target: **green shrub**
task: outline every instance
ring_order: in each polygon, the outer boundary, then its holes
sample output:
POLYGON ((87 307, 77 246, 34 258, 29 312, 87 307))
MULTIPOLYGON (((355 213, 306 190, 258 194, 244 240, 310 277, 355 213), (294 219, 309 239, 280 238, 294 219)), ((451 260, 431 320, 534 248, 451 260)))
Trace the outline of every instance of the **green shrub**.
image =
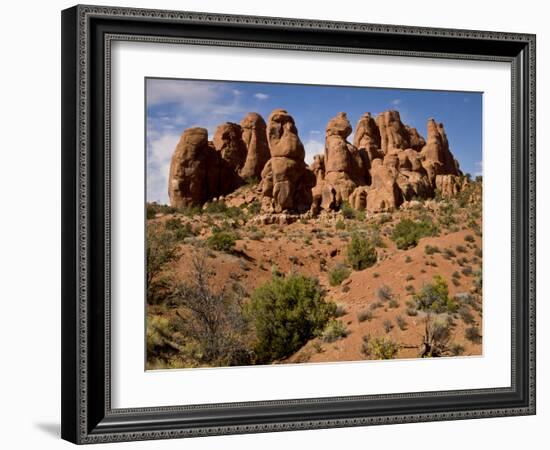
POLYGON ((204 210, 206 213, 211 214, 224 214, 227 210, 228 209, 227 205, 223 202, 219 202, 215 201, 217 202, 211 202, 206 204, 204 210))
POLYGON ((347 247, 347 258, 350 265, 354 270, 363 270, 372 266, 377 262, 377 253, 375 248, 369 239, 364 237, 357 233, 353 233, 351 239, 347 247))
POLYGON ((340 304, 337 304, 334 316, 337 318, 341 317, 347 314, 347 312, 345 306, 340 304))
POLYGON ((396 318, 396 322, 400 330, 406 330, 407 326, 407 323, 405 319, 400 315, 399 314, 396 318))
POLYGON ((148 220, 151 219, 155 218, 155 217, 157 213, 156 209, 149 204, 147 204, 146 213, 146 217, 148 220))
POLYGON ((402 249, 404 250, 416 246, 422 237, 433 236, 437 234, 438 232, 437 226, 430 221, 426 220, 417 221, 413 221, 409 219, 403 219, 394 227, 391 238, 395 243, 398 249, 402 249))
POLYGON ((336 222, 335 227, 336 229, 341 230, 345 229, 345 223, 340 219, 336 222))
POLYGON ((387 301, 392 300, 394 296, 392 291, 390 287, 384 284, 378 288, 377 293, 378 298, 382 301, 387 301))
POLYGON ((249 235, 249 237, 251 240, 260 241, 265 237, 265 233, 263 230, 257 229, 251 229, 249 235))
POLYGON ((180 219, 172 217, 172 218, 167 219, 164 223, 166 229, 172 231, 176 230, 182 227, 182 223, 180 219))
POLYGON ((463 354, 465 349, 463 345, 457 343, 453 343, 450 347, 450 351, 452 356, 459 356, 463 354))
POLYGON ((208 247, 214 250, 221 251, 229 253, 233 251, 238 237, 236 233, 231 231, 226 231, 222 230, 214 229, 212 235, 207 239, 206 243, 208 247))
POLYGON ((388 333, 393 329, 393 325, 391 321, 392 320, 386 319, 383 323, 383 327, 385 332, 388 333))
POLYGON ((337 286, 341 284, 345 279, 349 277, 351 273, 350 269, 345 266, 339 263, 329 274, 329 284, 332 286, 337 286))
POLYGON ((424 249, 425 254, 429 255, 433 255, 435 253, 440 253, 440 251, 439 247, 430 245, 426 245, 424 249))
POLYGON ((374 315, 372 312, 372 310, 362 310, 358 312, 357 317, 357 318, 360 323, 366 321, 370 321, 373 319, 374 315))
POLYGON ((474 326, 470 327, 465 329, 465 335, 466 339, 467 339, 474 343, 480 343, 482 338, 478 327, 474 326))
POLYGON ((165 228, 173 233, 173 235, 176 240, 180 241, 186 238, 194 235, 192 227, 190 223, 183 224, 180 219, 174 218, 169 218, 165 223, 165 228))
POLYGON ((444 313, 451 313, 457 311, 457 304, 449 296, 448 286, 446 281, 439 275, 435 275, 433 278, 433 283, 425 284, 419 292, 413 296, 416 303, 416 308, 425 312, 444 313))
POLYGON ((249 214, 256 215, 260 213, 261 211, 261 203, 258 201, 256 200, 247 205, 247 209, 249 213, 249 214))
POLYGON ((462 305, 458 310, 458 312, 461 318, 465 324, 467 324, 471 325, 471 324, 475 323, 474 317, 469 308, 465 305, 462 305))
POLYGON ((408 307, 406 310, 407 315, 413 317, 418 315, 418 312, 416 308, 412 307, 408 307))
POLYGON ((344 338, 349 334, 349 332, 344 324, 340 320, 331 319, 327 324, 321 335, 322 340, 325 342, 331 343, 339 339, 344 338))
POLYGON ((424 337, 423 335, 420 357, 440 357, 450 353, 449 350, 449 345, 451 337, 451 331, 452 321, 449 316, 439 316, 433 317, 428 315, 425 320, 424 337))
POLYGON ((160 276, 167 264, 175 260, 179 257, 179 249, 173 233, 164 229, 157 223, 153 222, 146 227, 146 267, 147 271, 146 275, 147 299, 149 303, 153 303, 158 299, 159 289, 162 285, 160 276))
POLYGON ((242 218, 245 215, 242 209, 235 207, 228 207, 222 200, 217 202, 213 202, 206 205, 205 212, 209 214, 222 215, 226 216, 227 218, 236 219, 242 218))
POLYGON ((399 344, 386 337, 378 337, 372 338, 368 335, 363 337, 362 353, 369 357, 382 360, 395 358, 400 348, 399 344))
POLYGON ((456 257, 456 253, 450 248, 446 248, 444 249, 443 250, 443 254, 444 258, 449 259, 455 257, 456 257))
POLYGON ((474 236, 470 235, 466 235, 464 238, 465 241, 468 242, 472 243, 476 241, 475 240, 474 236))
POLYGON ((482 272, 480 269, 473 274, 475 275, 474 284, 475 291, 480 294, 481 294, 482 290, 482 272))
POLYGON ((154 202, 152 203, 146 203, 146 215, 147 219, 151 219, 155 217, 157 213, 167 214, 171 214, 176 213, 179 209, 166 205, 162 205, 154 202))
POLYGON ((341 204, 340 210, 345 218, 348 219, 354 219, 356 216, 356 211, 352 208, 350 204, 346 202, 345 202, 341 204))
POLYGON ((466 253, 467 251, 467 250, 464 246, 460 245, 458 245, 455 247, 457 252, 462 253, 466 253))
POLYGON ((191 345, 194 343, 196 350, 191 358, 202 365, 219 366, 250 365, 253 360, 253 353, 247 338, 249 331, 249 323, 243 312, 243 305, 240 299, 239 287, 235 284, 232 289, 217 288, 215 281, 215 273, 210 266, 206 250, 187 256, 191 265, 190 277, 176 285, 171 301, 176 308, 176 313, 178 326, 174 337, 181 336, 185 342, 191 345))
POLYGON ((265 363, 287 357, 295 352, 309 340, 322 332, 329 320, 335 316, 336 304, 324 300, 324 294, 317 279, 297 274, 293 274, 285 277, 275 275, 272 279, 256 289, 252 294, 250 302, 247 306, 247 312, 253 323, 256 333, 256 342, 255 349, 258 359, 265 363))

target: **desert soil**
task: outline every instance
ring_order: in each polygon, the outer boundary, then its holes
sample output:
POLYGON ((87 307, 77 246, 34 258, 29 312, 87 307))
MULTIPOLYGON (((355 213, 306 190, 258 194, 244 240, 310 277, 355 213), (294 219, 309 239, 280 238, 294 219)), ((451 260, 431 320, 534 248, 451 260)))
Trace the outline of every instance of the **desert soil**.
MULTIPOLYGON (((209 250, 208 262, 214 273, 213 286, 239 286, 247 297, 256 288, 271 278, 273 269, 285 274, 293 271, 318 278, 326 293, 326 298, 339 305, 340 318, 348 330, 347 336, 332 342, 326 342, 320 337, 310 340, 297 352, 281 363, 325 362, 369 359, 362 351, 363 336, 386 336, 401 345, 396 358, 414 358, 418 356, 424 330, 424 314, 409 315, 413 292, 418 291, 436 275, 440 275, 448 282, 450 295, 473 292, 474 273, 481 269, 482 238, 468 225, 469 213, 467 208, 457 210, 453 227, 441 229, 439 236, 422 238, 416 247, 400 251, 390 238, 393 227, 403 218, 417 218, 426 212, 437 216, 438 203, 432 201, 429 209, 423 203, 420 207, 399 210, 389 214, 375 214, 361 220, 343 218, 341 213, 326 214, 314 219, 302 219, 290 224, 251 225, 251 221, 235 220, 231 223, 240 236, 232 253, 209 250), (352 231, 378 223, 383 246, 377 249, 378 259, 375 265, 365 270, 355 271, 338 286, 330 286, 328 273, 339 264, 346 264, 346 249, 352 231), (395 302, 380 301, 378 290, 384 285, 390 288, 395 302), (359 320, 360 313, 369 310, 373 312, 371 320, 359 320), (441 252, 426 254, 426 246, 437 246, 441 252), (442 251, 447 248, 452 249, 456 256, 445 255, 442 251), (406 322, 398 327, 397 320, 398 316, 406 322), (465 241, 466 236, 473 236, 473 242, 465 241), (391 321, 392 329, 387 331, 387 321, 391 321)), ((189 278, 190 255, 196 251, 198 241, 203 241, 210 235, 212 223, 223 219, 203 215, 189 216, 176 214, 159 214, 152 220, 160 222, 176 217, 184 223, 190 223, 197 236, 181 243, 181 257, 166 270, 177 279, 189 278)), ((482 343, 469 341, 465 336, 465 329, 475 324, 482 334, 481 299, 478 307, 469 309, 474 319, 467 324, 458 314, 453 319, 452 342, 463 346, 463 356, 482 355, 482 343)), ((148 315, 174 314, 150 304, 148 315)), ((481 219, 476 219, 476 225, 481 229, 481 219)))

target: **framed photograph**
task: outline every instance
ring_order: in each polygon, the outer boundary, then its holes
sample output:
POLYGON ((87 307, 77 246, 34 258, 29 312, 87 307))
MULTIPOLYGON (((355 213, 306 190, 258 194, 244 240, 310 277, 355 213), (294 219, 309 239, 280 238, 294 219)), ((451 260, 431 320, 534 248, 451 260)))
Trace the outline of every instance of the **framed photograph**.
POLYGON ((77 444, 535 414, 535 35, 91 6, 77 6, 62 11, 62 437, 77 444))

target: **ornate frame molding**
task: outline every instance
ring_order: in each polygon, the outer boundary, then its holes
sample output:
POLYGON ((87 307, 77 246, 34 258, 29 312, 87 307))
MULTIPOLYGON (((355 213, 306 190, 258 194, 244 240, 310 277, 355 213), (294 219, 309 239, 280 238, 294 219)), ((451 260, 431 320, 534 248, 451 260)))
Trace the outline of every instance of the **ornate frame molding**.
POLYGON ((63 389, 63 437, 76 443, 90 443, 323 428, 535 414, 535 39, 535 35, 480 31, 456 30, 325 21, 91 6, 77 6, 63 12, 64 43, 63 58, 64 93, 63 104, 63 177, 64 203, 63 298, 63 377, 72 381, 63 389), (513 203, 512 219, 513 275, 512 297, 513 301, 512 384, 510 388, 407 394, 328 398, 176 407, 112 410, 110 400, 110 84, 111 43, 116 40, 252 47, 259 48, 463 59, 511 62, 512 66, 512 123, 513 173, 512 195, 518 197, 518 203, 513 203), (508 406, 405 413, 375 414, 353 417, 281 420, 262 423, 171 426, 166 421, 170 414, 182 414, 191 409, 205 411, 217 408, 265 407, 320 404, 357 400, 367 401, 393 399, 412 402, 425 397, 466 397, 480 394, 503 394, 517 392, 519 381, 528 397, 508 406), (232 25, 247 29, 251 37, 256 30, 297 31, 308 30, 329 31, 337 34, 358 33, 367 36, 408 38, 421 37, 471 42, 474 47, 484 41, 498 42, 510 54, 490 54, 462 52, 445 53, 436 49, 404 49, 272 42, 257 40, 156 36, 135 33, 106 31, 99 35, 104 48, 99 69, 93 39, 99 32, 91 30, 93 22, 99 19, 115 22, 157 23, 184 28, 188 25, 229 29, 232 25), (103 150, 103 180, 93 178, 94 167, 91 163, 94 117, 91 113, 97 73, 104 72, 102 103, 104 122, 101 130, 103 150), (104 364, 103 407, 93 406, 89 396, 97 392, 90 379, 90 365, 98 362, 90 358, 90 352, 101 340, 103 344, 104 364), (90 320, 92 303, 90 270, 104 270, 103 324, 90 320), (95 269, 97 258, 90 256, 94 249, 90 233, 97 229, 96 220, 103 220, 103 266, 95 269), (103 182, 101 207, 105 214, 101 219, 92 206, 97 200, 95 185, 103 182), (526 323, 518 324, 515 302, 524 302, 526 323), (526 350, 517 361, 516 333, 524 337, 526 350), (528 188, 518 192, 518 176, 528 188), (523 287, 528 297, 517 298, 523 287), (144 415, 150 418, 146 425, 140 419, 144 415), (90 335, 103 332, 103 339, 90 335), (522 372, 516 373, 518 363, 522 372), (522 255, 514 251, 520 247, 522 255))

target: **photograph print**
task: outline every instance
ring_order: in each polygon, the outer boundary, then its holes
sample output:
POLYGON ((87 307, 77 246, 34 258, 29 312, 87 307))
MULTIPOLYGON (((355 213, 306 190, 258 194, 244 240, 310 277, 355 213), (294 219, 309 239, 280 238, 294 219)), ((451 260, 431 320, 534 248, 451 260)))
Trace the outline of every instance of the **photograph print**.
POLYGON ((301 364, 422 358, 475 357, 483 356, 482 235, 482 92, 473 92, 179 79, 145 78, 146 131, 146 300, 146 370, 289 364, 301 364))

